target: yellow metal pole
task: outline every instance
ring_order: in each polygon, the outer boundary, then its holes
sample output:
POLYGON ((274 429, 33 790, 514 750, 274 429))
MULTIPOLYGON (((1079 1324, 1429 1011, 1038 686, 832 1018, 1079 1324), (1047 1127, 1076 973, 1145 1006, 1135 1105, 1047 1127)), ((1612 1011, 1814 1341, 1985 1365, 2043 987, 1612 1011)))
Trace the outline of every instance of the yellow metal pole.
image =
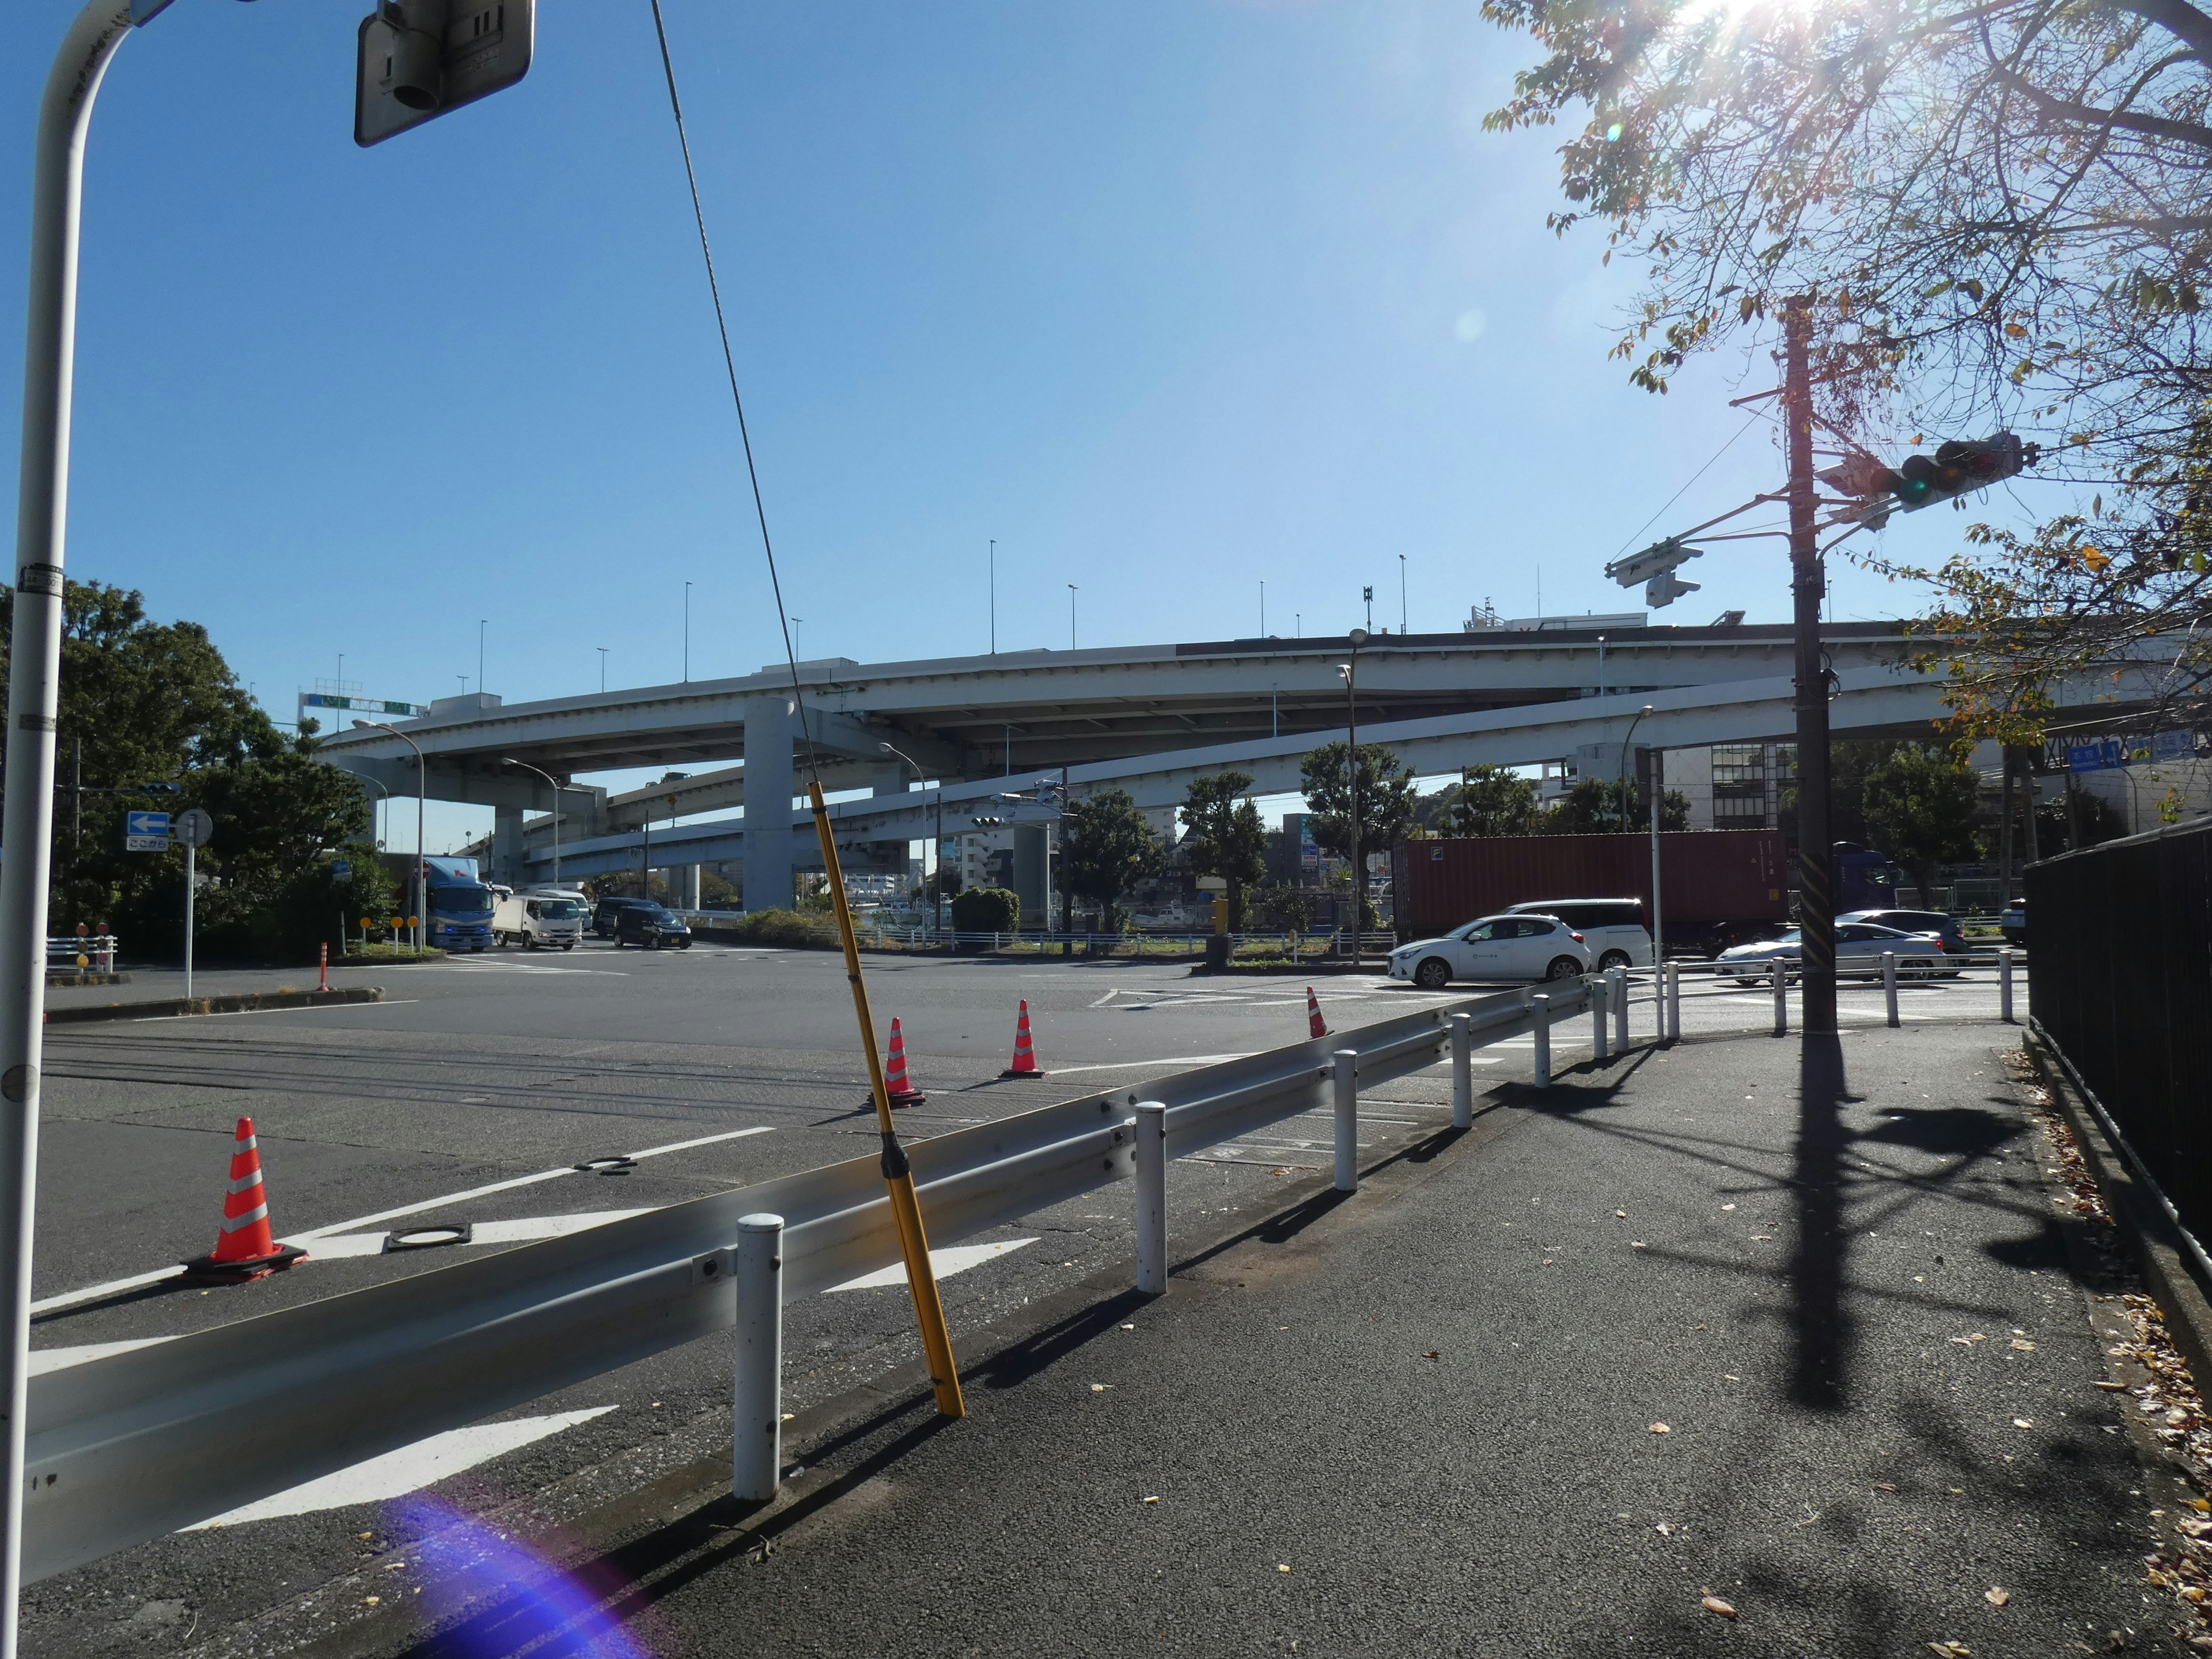
POLYGON ((818 781, 809 784, 810 800, 834 906, 882 1141, 882 1165, 938 1408, 942 1416, 964 1417, 964 1403, 939 1289, 931 1266, 924 1227, 909 1164, 895 1129, 858 953, 856 940, 823 795, 818 781))

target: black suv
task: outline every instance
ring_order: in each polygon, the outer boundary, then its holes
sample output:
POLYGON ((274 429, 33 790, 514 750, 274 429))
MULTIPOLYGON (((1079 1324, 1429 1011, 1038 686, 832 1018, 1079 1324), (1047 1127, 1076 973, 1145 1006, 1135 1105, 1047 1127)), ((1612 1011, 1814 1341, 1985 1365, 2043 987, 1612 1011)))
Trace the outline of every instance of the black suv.
POLYGON ((690 948, 693 938, 684 921, 659 906, 632 903, 617 914, 613 937, 617 949, 626 944, 635 944, 652 948, 690 948))
POLYGON ((602 939, 616 938, 617 920, 627 909, 658 908, 652 901, 631 897, 605 897, 598 901, 593 909, 591 924, 593 933, 602 939))

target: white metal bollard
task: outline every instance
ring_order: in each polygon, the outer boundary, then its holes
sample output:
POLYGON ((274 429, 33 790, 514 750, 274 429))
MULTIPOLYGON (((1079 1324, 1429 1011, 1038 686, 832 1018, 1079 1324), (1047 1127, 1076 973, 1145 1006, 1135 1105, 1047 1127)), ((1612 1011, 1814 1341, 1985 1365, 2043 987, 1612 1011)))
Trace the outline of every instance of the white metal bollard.
POLYGON ((1464 1129, 1472 1126, 1472 1046, 1471 1016, 1464 1012, 1452 1015, 1450 1024, 1453 1071, 1453 1127, 1464 1129))
POLYGON ((1631 987, 1626 968, 1615 968, 1612 972, 1612 981, 1607 994, 1612 1002, 1614 1022, 1614 1050, 1625 1056, 1630 1047, 1629 1019, 1630 1016, 1631 987))
POLYGON ((1603 1060, 1608 1057, 1607 1009, 1607 981, 1602 975, 1591 975, 1586 979, 1592 1020, 1592 1045, 1594 1060, 1603 1060))
POLYGON ((1135 1155, 1137 1290, 1141 1293, 1161 1296, 1168 1291, 1167 1226, 1164 1186, 1167 1159, 1164 1146, 1166 1105, 1146 1101, 1137 1105, 1135 1155))
POLYGON ((1680 1039, 1680 963, 1668 961, 1664 966, 1665 992, 1665 1041, 1678 1042, 1680 1039))
POLYGON ((1883 986, 1885 994, 1887 1024, 1890 1028, 1898 1028, 1901 1024, 1898 992, 1898 958, 1896 951, 1883 951, 1881 957, 1883 986))
POLYGON ((1334 1188, 1343 1193, 1357 1192, 1358 1182, 1357 1145, 1358 1115, 1357 1075, 1358 1051, 1343 1048, 1334 1053, 1334 1188))
POLYGON ((1787 980, 1784 959, 1778 957, 1771 961, 1774 1020, 1774 1035, 1778 1036, 1786 1036, 1788 1031, 1787 980))
POLYGON ((1538 1088, 1547 1088, 1552 1079, 1550 995, 1539 992, 1531 996, 1532 1032, 1534 1045, 1534 1085, 1538 1088))
POLYGON ((2000 947, 1997 952, 2000 968, 2000 1016, 2002 1023, 2014 1023, 2014 951, 2009 947, 2000 947))
POLYGON ((735 1256, 736 1340, 733 1440, 732 1494, 740 1502, 763 1502, 775 1497, 781 1477, 781 1247, 784 1223, 781 1215, 756 1212, 739 1218, 735 1256))

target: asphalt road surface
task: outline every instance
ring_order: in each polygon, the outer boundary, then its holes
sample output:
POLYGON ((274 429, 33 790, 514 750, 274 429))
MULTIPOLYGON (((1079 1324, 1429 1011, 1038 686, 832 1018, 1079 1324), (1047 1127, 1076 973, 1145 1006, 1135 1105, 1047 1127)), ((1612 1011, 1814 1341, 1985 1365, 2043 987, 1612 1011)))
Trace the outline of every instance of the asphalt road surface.
MULTIPOLYGON (((53 1028, 47 1039, 33 1350, 48 1368, 443 1266, 455 1259, 873 1150, 842 967, 830 954, 709 947, 665 955, 594 945, 560 956, 512 951, 383 972, 384 1004, 53 1028), (306 1243, 309 1261, 255 1285, 201 1290, 163 1275, 214 1241, 234 1122, 255 1120, 277 1235, 306 1243), (386 1255, 387 1229, 468 1221, 477 1243, 386 1255), (639 1160, 621 1175, 576 1173, 574 1164, 618 1152, 639 1160)), ((727 1437, 729 1370, 724 1343, 698 1343, 420 1448, 33 1588, 26 1602, 27 1650, 52 1655, 127 1650, 144 1641, 258 1650, 313 1633, 412 1490, 477 1510, 524 1499, 554 1519, 644 1485, 727 1437)), ((907 1134, 919 1138, 1122 1082, 1304 1039, 1307 1017, 1302 979, 1194 975, 1185 964, 869 958, 870 990, 880 1028, 898 1016, 923 1106, 900 1114, 907 1134), (1000 1082, 1024 998, 1047 1079, 1000 1082)), ((1113 1189, 974 1241, 940 1266, 956 1337, 1126 1267, 1130 1253, 1127 1190, 1113 1189)), ((902 1283, 868 1284, 802 1301, 787 1314, 787 1407, 802 1413, 913 1360, 916 1349, 902 1283)), ((1329 1125, 1316 1114, 1176 1164, 1169 1200, 1182 1227, 1269 1212, 1329 1164, 1329 1125)), ((1430 1137, 1448 1118, 1449 1079, 1442 1068, 1387 1085, 1362 1102, 1364 1161, 1430 1137)), ((1325 1018, 1339 1030, 1463 996, 1335 975, 1314 981, 1325 1018)), ((1907 1022, 1942 1025, 1994 1017, 1995 985, 1973 975, 1906 990, 1907 1022)), ((1723 983, 1685 995, 1689 1033, 1764 1028, 1771 996, 1723 983)), ((1477 1085, 1527 1075, 1527 1039, 1482 1052, 1477 1085)), ((61 993, 56 1001, 176 995, 167 975, 143 973, 124 990, 61 993)), ((1844 991, 1847 1021, 1881 1023, 1879 988, 1844 991)), ((1587 1055, 1588 1019, 1559 1032, 1557 1065, 1587 1055)), ((1648 1040, 1651 1010, 1638 1006, 1632 1032, 1648 1040)))

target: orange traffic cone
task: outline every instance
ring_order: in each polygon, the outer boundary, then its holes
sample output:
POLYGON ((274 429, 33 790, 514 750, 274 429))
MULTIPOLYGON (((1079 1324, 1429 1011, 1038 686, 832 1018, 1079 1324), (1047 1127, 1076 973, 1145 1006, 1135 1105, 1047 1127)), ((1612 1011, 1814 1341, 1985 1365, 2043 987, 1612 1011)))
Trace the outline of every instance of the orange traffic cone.
POLYGON ((307 1254, 303 1249, 276 1245, 272 1233, 253 1124, 249 1117, 237 1120, 222 1219, 215 1248, 210 1255, 185 1262, 188 1277, 242 1283, 288 1267, 307 1254))
POLYGON ((1310 1038, 1326 1037, 1331 1034, 1321 1013, 1314 990, 1310 985, 1307 990, 1310 1038))
POLYGON ((912 1086, 908 1073, 901 1022, 895 1017, 890 1027, 885 1077, 886 1089, 890 1103, 893 1108, 913 1107, 925 1103, 927 1096, 912 1086))
POLYGON ((1048 1075, 1038 1068, 1033 1048, 1028 1004, 1024 999, 1020 1002, 1014 1051, 1011 1065, 1000 1074, 1002 1079, 1041 1078, 1048 1075))

